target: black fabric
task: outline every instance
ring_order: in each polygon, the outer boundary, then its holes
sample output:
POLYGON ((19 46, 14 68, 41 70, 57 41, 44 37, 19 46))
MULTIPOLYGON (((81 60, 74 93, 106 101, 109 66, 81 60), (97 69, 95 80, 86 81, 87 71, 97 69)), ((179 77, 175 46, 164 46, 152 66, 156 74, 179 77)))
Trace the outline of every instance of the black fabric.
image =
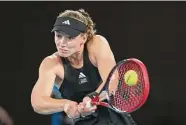
POLYGON ((135 121, 134 121, 130 115, 130 114, 127 113, 123 114, 116 113, 116 112, 110 109, 103 107, 98 107, 98 111, 97 109, 96 114, 94 112, 94 114, 76 121, 73 125, 136 125, 135 121))
POLYGON ((86 25, 82 22, 70 17, 58 17, 55 22, 54 26, 51 32, 57 31, 61 31, 71 36, 71 37, 75 37, 79 35, 80 33, 84 33, 86 30, 86 25))
POLYGON ((83 61, 84 63, 82 68, 78 69, 75 68, 71 66, 70 62, 65 58, 62 58, 62 60, 64 67, 64 78, 61 88, 60 86, 60 91, 62 95, 63 98, 71 100, 78 102, 81 102, 83 98, 86 95, 94 91, 98 88, 102 81, 101 77, 98 70, 90 61, 88 56, 88 52, 86 48, 86 46, 84 50, 83 61), (82 78, 79 78, 80 77, 82 78))
POLYGON ((109 115, 110 121, 108 125, 137 125, 136 122, 135 122, 130 114, 126 113, 121 114, 117 113, 114 111, 110 109, 107 111, 109 111, 109 115))
POLYGON ((66 119, 63 121, 72 121, 70 122, 63 122, 63 125, 106 125, 108 124, 108 120, 109 116, 108 113, 108 109, 104 107, 98 107, 98 108, 95 112, 88 116, 84 117, 83 117, 76 119, 73 120, 69 118, 66 116, 65 117, 63 112, 63 117, 66 119))
MULTIPOLYGON (((78 103, 82 101, 83 97, 84 97, 88 94, 95 91, 99 86, 102 81, 101 77, 98 70, 90 61, 88 56, 88 52, 86 48, 85 46, 83 58, 84 64, 82 68, 78 69, 73 68, 70 64, 70 63, 66 58, 62 58, 62 60, 64 67, 65 72, 64 77, 64 78, 61 88, 60 86, 60 91, 62 95, 63 98, 78 102, 78 103), (79 76, 83 77, 83 75, 87 77, 86 78, 87 82, 86 82, 82 84, 81 81, 82 80, 79 76), (82 72, 83 74, 82 76, 81 74, 82 72)), ((107 108, 102 106, 98 106, 98 109, 92 114, 83 118, 78 119, 74 120, 68 118, 64 112, 61 113, 64 120, 63 119, 62 125, 135 125, 131 119, 130 115, 127 117, 124 115, 119 114, 107 108)))
POLYGON ((86 95, 87 96, 91 98, 91 99, 99 95, 97 92, 92 92, 86 95))

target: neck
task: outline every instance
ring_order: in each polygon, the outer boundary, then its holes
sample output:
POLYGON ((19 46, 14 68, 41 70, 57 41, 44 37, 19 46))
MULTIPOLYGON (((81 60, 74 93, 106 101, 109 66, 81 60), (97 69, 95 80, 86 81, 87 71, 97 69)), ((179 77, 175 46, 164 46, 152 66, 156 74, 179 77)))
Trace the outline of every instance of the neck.
POLYGON ((69 57, 68 56, 68 60, 71 62, 72 65, 78 65, 82 63, 83 61, 83 54, 84 46, 82 46, 79 51, 75 53, 69 57))

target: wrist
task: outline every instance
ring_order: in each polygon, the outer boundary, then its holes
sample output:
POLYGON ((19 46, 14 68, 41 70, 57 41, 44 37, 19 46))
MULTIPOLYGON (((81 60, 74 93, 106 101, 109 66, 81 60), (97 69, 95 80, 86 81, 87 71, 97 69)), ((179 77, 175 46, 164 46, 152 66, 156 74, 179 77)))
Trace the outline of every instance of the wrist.
POLYGON ((65 99, 63 99, 63 104, 62 102, 63 106, 62 104, 63 108, 64 112, 67 108, 69 104, 69 100, 65 99))
POLYGON ((86 95, 88 97, 92 99, 98 96, 99 95, 98 92, 94 91, 95 92, 92 92, 86 95))

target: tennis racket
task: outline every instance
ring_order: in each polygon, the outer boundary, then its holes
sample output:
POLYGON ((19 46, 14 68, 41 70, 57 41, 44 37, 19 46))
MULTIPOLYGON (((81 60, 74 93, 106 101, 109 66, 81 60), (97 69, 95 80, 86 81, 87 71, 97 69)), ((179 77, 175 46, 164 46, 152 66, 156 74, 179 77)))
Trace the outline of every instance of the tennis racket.
MULTIPOLYGON (((129 113, 133 112, 141 107, 146 101, 148 97, 149 93, 150 86, 149 82, 149 78, 146 66, 139 60, 135 58, 130 58, 121 61, 115 65, 109 74, 105 84, 105 90, 100 92, 99 96, 94 97, 91 101, 92 102, 87 103, 87 107, 89 107, 92 105, 98 105, 106 107, 111 109, 119 113, 129 113), (128 73, 130 72, 133 71, 133 75, 135 75, 136 79, 136 83, 132 85, 127 84, 127 80, 125 78, 127 74, 128 73), (108 101, 103 101, 106 100, 108 101)), ((129 74, 128 79, 130 79, 130 74, 129 74)))

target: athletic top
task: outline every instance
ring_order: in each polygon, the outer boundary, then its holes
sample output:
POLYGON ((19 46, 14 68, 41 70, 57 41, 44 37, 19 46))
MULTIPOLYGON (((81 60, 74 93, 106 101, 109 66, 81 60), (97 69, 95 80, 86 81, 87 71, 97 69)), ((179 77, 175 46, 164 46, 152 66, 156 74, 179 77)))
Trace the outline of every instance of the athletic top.
MULTIPOLYGON (((70 63, 67 58, 63 58, 61 57, 64 67, 64 77, 63 82, 59 89, 61 93, 62 98, 67 99, 78 102, 78 103, 83 101, 81 100, 88 94, 96 90, 102 82, 101 76, 99 74, 98 68, 93 65, 89 59, 87 47, 85 46, 83 54, 83 65, 82 67, 78 69, 73 67, 70 63)), ((132 120, 125 116, 123 116, 109 109, 102 106, 98 106, 96 111, 91 115, 86 117, 79 121, 74 124, 73 125, 136 125, 132 120)), ((58 120, 60 119, 56 120, 61 122, 58 124, 65 125, 72 125, 72 124, 72 119, 68 118, 66 114, 67 113, 61 112, 61 117, 58 113, 56 117, 60 117, 62 119, 58 120)), ((57 124, 55 123, 55 125, 59 125, 57 124)))
POLYGON ((88 52, 88 51, 85 45, 83 55, 83 65, 82 67, 78 69, 73 67, 70 63, 68 59, 66 58, 61 57, 64 67, 64 77, 63 82, 60 88, 60 92, 61 92, 63 98, 78 102, 82 102, 82 100, 85 96, 86 95, 94 91, 98 88, 102 81, 101 77, 99 74, 98 68, 93 65, 89 59, 88 52))

